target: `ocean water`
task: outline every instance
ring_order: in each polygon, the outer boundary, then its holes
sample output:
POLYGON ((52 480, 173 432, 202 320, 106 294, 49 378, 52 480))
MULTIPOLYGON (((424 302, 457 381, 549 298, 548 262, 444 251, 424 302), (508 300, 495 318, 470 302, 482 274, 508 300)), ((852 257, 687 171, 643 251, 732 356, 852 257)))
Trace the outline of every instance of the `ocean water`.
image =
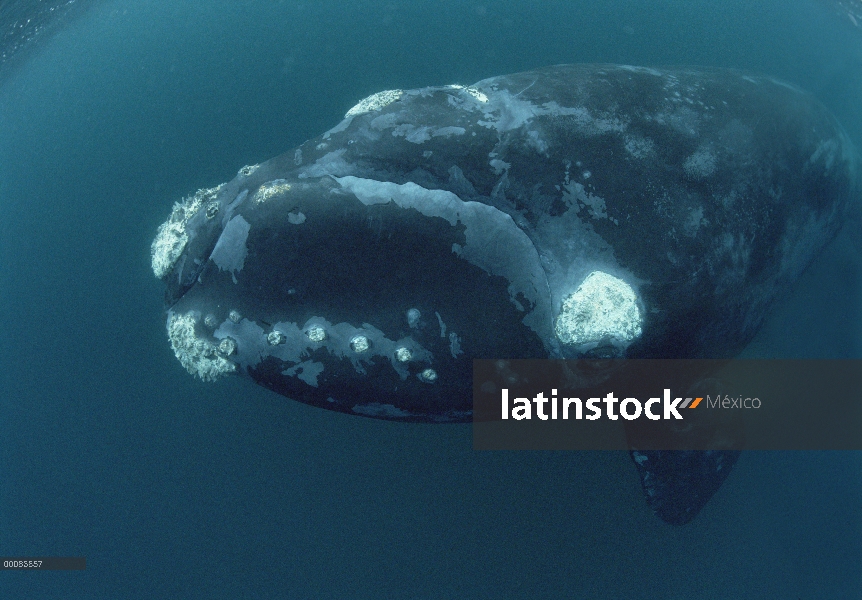
MULTIPOLYGON (((187 374, 172 355, 164 330, 163 286, 150 272, 150 241, 175 200, 233 177, 239 167, 273 157, 332 127, 356 101, 378 90, 461 83, 557 63, 604 62, 650 65, 696 64, 744 68, 786 79, 816 94, 839 118, 858 147, 862 148, 862 14, 859 2, 799 0, 676 0, 335 2, 104 0, 96 2, 10 2, 0 6, 0 373, 0 556, 86 556, 87 569, 73 572, 0 572, 0 598, 405 598, 782 599, 862 598, 862 452, 745 452, 726 483, 692 524, 671 528, 650 513, 627 453, 473 452, 469 425, 433 426, 391 423, 342 415, 304 406, 237 379, 205 384, 187 374)), ((776 309, 749 350, 750 355, 862 358, 862 256, 859 225, 849 224, 776 309)))

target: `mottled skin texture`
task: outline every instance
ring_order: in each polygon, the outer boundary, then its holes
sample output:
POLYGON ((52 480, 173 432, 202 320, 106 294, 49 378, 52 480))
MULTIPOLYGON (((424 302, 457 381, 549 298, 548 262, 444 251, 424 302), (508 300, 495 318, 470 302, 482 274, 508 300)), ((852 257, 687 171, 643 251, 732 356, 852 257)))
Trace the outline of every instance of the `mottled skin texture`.
POLYGON ((189 221, 190 241, 175 268, 166 276, 167 302, 174 312, 212 313, 225 324, 229 309, 237 309, 256 329, 199 329, 198 334, 215 343, 229 331, 238 338, 237 371, 288 397, 333 410, 408 421, 470 421, 471 359, 594 356, 720 358, 735 356, 755 334, 771 302, 786 289, 837 230, 860 193, 858 156, 838 124, 813 97, 785 83, 726 70, 683 68, 657 70, 607 65, 564 65, 484 80, 467 89, 436 87, 408 91, 383 108, 350 117, 330 131, 225 184, 217 193, 221 214, 208 220, 202 210, 189 221), (625 281, 637 293, 644 333, 628 345, 599 341, 588 348, 567 346, 554 336, 554 321, 565 298, 595 269, 625 281), (208 259, 227 221, 239 214, 251 225, 243 269, 234 274, 220 270, 208 259), (389 181, 409 200, 419 187, 433 192, 426 211, 384 199, 389 181), (369 356, 349 355, 346 338, 354 329, 380 332, 369 356), (311 318, 342 328, 323 344, 306 343, 300 334, 311 318), (260 185, 276 179, 284 179, 291 189, 258 204, 251 200, 260 185), (479 241, 464 215, 493 216, 495 230, 479 241), (280 323, 295 333, 284 346, 267 347, 264 337, 280 323), (417 359, 403 366, 392 361, 391 350, 401 343, 414 348, 417 359), (372 191, 371 201, 352 192, 357 181, 372 191), (285 370, 309 360, 312 376, 285 370), (418 374, 431 367, 439 377, 432 384, 418 374), (422 313, 412 327, 405 315, 413 307, 422 313), (460 215, 455 223, 440 208, 446 203, 460 215), (517 266, 505 248, 520 248, 517 266), (247 189, 247 197, 228 210, 230 203, 247 189))

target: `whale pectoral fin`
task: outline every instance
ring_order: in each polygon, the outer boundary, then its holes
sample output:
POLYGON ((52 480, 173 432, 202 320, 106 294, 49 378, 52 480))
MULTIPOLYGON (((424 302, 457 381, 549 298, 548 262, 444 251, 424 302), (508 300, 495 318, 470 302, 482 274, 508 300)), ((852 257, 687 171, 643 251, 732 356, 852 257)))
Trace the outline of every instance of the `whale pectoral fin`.
POLYGON ((645 451, 631 450, 630 454, 637 468, 646 500, 650 508, 664 521, 673 525, 684 525, 692 520, 719 489, 730 473, 741 452, 736 450, 688 451, 675 450, 667 451, 645 451))

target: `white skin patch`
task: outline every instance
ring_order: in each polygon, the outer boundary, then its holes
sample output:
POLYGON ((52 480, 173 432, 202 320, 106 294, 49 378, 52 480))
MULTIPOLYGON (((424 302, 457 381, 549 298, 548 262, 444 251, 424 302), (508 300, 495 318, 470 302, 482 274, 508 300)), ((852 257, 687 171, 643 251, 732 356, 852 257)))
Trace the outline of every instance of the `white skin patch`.
POLYGON ((218 240, 209 258, 223 271, 229 271, 233 278, 233 282, 237 284, 236 273, 242 270, 248 250, 246 244, 251 225, 243 217, 238 215, 229 221, 218 240))
POLYGON ((299 363, 281 372, 285 375, 298 378, 307 384, 314 387, 318 387, 318 377, 324 370, 324 365, 319 362, 309 360, 299 363))
POLYGON ((583 184, 576 182, 570 182, 563 187, 563 199, 567 205, 576 207, 576 212, 580 212, 582 204, 586 208, 588 213, 592 218, 597 219, 608 218, 606 203, 604 199, 600 197, 587 192, 583 184))
POLYGON ((345 118, 356 116, 365 113, 378 110, 400 99, 403 93, 399 88, 395 90, 388 90, 376 93, 369 96, 362 100, 345 113, 345 118))
POLYGON ((577 289, 563 301, 562 308, 555 325, 555 332, 560 341, 566 344, 580 345, 599 342, 609 338, 617 342, 627 344, 642 334, 642 319, 637 304, 637 297, 633 289, 624 281, 601 271, 594 271, 588 275, 577 289))
POLYGON ((461 90, 471 96, 478 101, 482 103, 487 103, 488 99, 487 95, 483 93, 474 87, 468 87, 461 85, 457 84, 453 84, 448 86, 448 87, 452 89, 461 90))

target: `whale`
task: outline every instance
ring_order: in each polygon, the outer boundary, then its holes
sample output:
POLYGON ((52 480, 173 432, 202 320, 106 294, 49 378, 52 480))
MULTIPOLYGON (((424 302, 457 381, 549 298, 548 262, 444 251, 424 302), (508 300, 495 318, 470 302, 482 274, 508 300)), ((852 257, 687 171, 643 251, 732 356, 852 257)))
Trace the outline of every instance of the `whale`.
MULTIPOLYGON (((472 359, 733 358, 750 342, 769 311, 857 209, 861 190, 859 154, 838 122, 814 96, 787 82, 764 75, 714 68, 575 64, 554 66, 462 84, 380 91, 358 102, 331 130, 265 162, 241 168, 234 179, 179 200, 157 232, 151 248, 153 272, 165 285, 166 327, 171 348, 184 369, 205 382, 240 376, 293 400, 347 414, 407 422, 454 423, 472 420, 472 359)), ((667 523, 689 522, 723 483, 740 453, 734 450, 680 453, 630 449, 650 507, 667 523)))

